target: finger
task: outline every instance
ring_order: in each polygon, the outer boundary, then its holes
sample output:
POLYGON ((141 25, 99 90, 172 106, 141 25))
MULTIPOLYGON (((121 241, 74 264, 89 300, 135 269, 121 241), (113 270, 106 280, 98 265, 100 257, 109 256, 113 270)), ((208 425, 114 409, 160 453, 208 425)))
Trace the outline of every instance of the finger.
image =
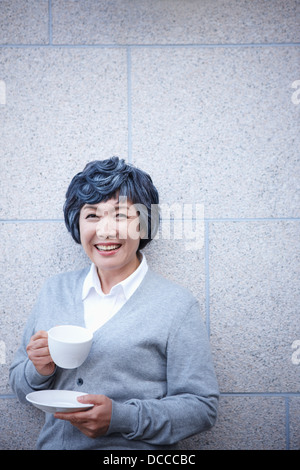
POLYGON ((38 348, 40 349, 35 349, 28 353, 31 355, 31 356, 36 358, 37 359, 39 358, 44 359, 46 358, 52 361, 52 358, 49 352, 49 349, 47 348, 38 348))
POLYGON ((37 341, 29 343, 26 349, 27 353, 30 354, 46 356, 44 355, 50 355, 48 344, 45 340, 37 340, 37 341))
POLYGON ((54 418, 60 419, 63 420, 70 420, 73 413, 68 413, 58 412, 54 414, 54 418))
POLYGON ((78 422, 86 421, 87 416, 85 416, 85 412, 86 413, 90 410, 88 409, 86 410, 79 411, 75 412, 57 412, 54 414, 54 418, 55 418, 72 422, 72 424, 74 424, 78 422))
POLYGON ((42 348, 48 349, 48 345, 47 341, 44 340, 46 339, 39 339, 32 342, 28 345, 30 349, 35 350, 44 349, 42 348))
POLYGON ((103 395, 91 394, 86 394, 88 395, 84 395, 77 397, 77 401, 81 402, 79 403, 90 404, 99 405, 103 404, 104 400, 104 396, 103 395))
POLYGON ((48 338, 48 334, 47 332, 43 330, 40 330, 38 331, 33 335, 31 339, 35 341, 36 340, 40 339, 41 338, 48 338))

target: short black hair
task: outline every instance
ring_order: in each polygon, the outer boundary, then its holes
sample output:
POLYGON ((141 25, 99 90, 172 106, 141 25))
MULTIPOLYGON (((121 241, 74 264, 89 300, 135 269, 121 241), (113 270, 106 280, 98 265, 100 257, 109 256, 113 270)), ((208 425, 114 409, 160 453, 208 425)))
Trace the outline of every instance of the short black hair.
POLYGON ((86 165, 83 171, 74 176, 68 188, 66 195, 66 199, 63 210, 66 227, 71 234, 76 243, 81 244, 80 237, 79 220, 81 208, 86 204, 95 204, 106 201, 114 197, 125 197, 138 207, 141 228, 141 232, 144 234, 140 241, 139 249, 142 249, 153 239, 157 232, 159 224, 159 197, 158 192, 149 174, 117 157, 112 157, 108 159, 92 161, 86 165))

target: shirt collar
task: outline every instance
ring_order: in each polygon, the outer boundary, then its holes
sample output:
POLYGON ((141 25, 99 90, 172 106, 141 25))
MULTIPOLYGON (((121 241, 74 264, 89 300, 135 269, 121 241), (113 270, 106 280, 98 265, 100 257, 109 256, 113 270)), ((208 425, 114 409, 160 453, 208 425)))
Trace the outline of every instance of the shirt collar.
MULTIPOLYGON (((142 280, 148 269, 147 261, 145 256, 141 254, 142 258, 141 262, 137 269, 128 277, 113 287, 108 295, 116 295, 121 289, 127 301, 130 296, 131 296, 138 286, 142 280)), ((95 264, 92 264, 83 284, 82 295, 82 301, 89 295, 90 290, 94 288, 97 293, 102 297, 106 296, 105 295, 102 290, 100 281, 98 276, 97 271, 95 264)))

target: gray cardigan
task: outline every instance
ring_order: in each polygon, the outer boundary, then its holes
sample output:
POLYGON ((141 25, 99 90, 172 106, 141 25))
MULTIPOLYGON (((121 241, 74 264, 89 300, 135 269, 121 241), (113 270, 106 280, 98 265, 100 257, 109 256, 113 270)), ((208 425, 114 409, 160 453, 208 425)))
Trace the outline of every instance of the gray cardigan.
POLYGON ((37 443, 37 449, 156 449, 169 448, 184 438, 210 428, 216 420, 218 397, 218 387, 213 367, 207 335, 201 318, 197 301, 187 290, 149 270, 141 284, 124 306, 105 324, 95 332, 91 352, 83 365, 74 370, 65 370, 57 367, 53 375, 45 377, 39 374, 27 356, 26 347, 32 335, 39 330, 46 330, 58 324, 72 324, 84 326, 83 304, 81 297, 83 283, 89 268, 57 275, 47 281, 41 291, 25 329, 22 343, 16 354, 10 369, 10 381, 12 389, 22 403, 27 403, 25 395, 33 391, 47 389, 65 389, 105 395, 112 399, 113 403, 111 423, 107 435, 94 439, 86 436, 68 422, 53 418, 53 414, 45 413, 45 422, 37 443))

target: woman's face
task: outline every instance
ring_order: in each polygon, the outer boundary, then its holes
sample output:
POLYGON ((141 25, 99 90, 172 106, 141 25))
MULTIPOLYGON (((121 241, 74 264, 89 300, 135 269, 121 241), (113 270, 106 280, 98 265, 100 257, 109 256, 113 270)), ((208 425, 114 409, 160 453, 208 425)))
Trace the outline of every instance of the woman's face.
POLYGON ((129 276, 136 268, 138 263, 137 252, 140 243, 139 222, 138 215, 132 203, 125 198, 113 198, 107 201, 91 205, 87 204, 82 207, 80 214, 79 224, 81 243, 87 255, 96 266, 100 275, 110 274, 125 278, 129 276))

